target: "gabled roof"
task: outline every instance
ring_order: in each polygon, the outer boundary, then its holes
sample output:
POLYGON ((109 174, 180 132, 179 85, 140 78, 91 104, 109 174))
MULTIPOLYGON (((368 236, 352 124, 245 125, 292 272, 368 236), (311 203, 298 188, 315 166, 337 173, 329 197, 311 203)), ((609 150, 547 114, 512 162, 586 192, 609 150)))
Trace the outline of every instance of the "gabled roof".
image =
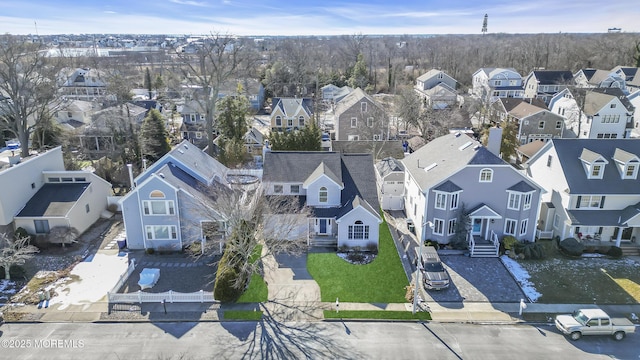
POLYGON ((404 172, 404 167, 400 160, 390 157, 389 157, 382 160, 375 164, 376 169, 381 178, 383 178, 389 174, 393 172, 404 172))
POLYGON ((521 75, 513 68, 500 68, 487 67, 478 69, 473 75, 483 72, 489 79, 491 79, 497 76, 505 79, 510 78, 521 78, 521 75))
POLYGON ((547 107, 543 100, 537 98, 531 99, 509 98, 499 98, 493 103, 495 108, 495 106, 500 106, 505 112, 509 112, 522 103, 525 102, 533 106, 538 107, 542 109, 546 109, 547 107))
POLYGON ((453 174, 470 165, 499 165, 510 166, 497 156, 489 151, 478 142, 467 135, 453 133, 436 138, 402 160, 406 170, 411 174, 422 190, 428 189, 444 181, 453 174), (437 165, 431 168, 432 163, 437 165), (424 170, 430 168, 427 172, 424 170))
POLYGON ((507 189, 507 190, 512 191, 525 193, 535 191, 536 189, 526 182, 524 181, 520 181, 514 185, 507 189))
POLYGON ((570 83, 573 78, 571 71, 565 70, 536 70, 532 72, 535 77, 540 85, 566 85, 570 83))
POLYGON ((458 82, 445 72, 441 70, 437 69, 432 69, 419 76, 419 77, 415 80, 424 82, 432 78, 437 76, 440 72, 447 76, 453 80, 458 82))
POLYGON ((384 110, 372 97, 367 94, 360 88, 357 88, 343 98, 336 106, 334 113, 337 118, 344 112, 360 102, 364 99, 366 99, 377 107, 382 111, 384 110))
POLYGON ((634 107, 620 88, 594 88, 588 90, 586 94, 584 110, 585 114, 592 116, 596 114, 614 98, 618 98, 627 111, 632 112, 634 111, 634 107))
POLYGON ((422 92, 428 95, 433 97, 436 96, 456 96, 457 94, 455 90, 455 89, 444 83, 440 83, 436 85, 429 89, 423 90, 422 92))
POLYGON ((517 148, 517 151, 527 157, 530 158, 535 154, 545 145, 545 141, 532 141, 517 148))
POLYGON ((617 76, 624 80, 623 78, 614 72, 610 70, 603 70, 599 69, 597 70, 596 70, 588 81, 589 84, 594 85, 598 85, 603 81, 609 77, 612 76, 617 76))
POLYGON ((253 127, 251 127, 244 136, 245 139, 250 139, 254 140, 257 144, 263 144, 264 140, 264 136, 260 131, 253 127))
POLYGON ((522 119, 526 117, 540 112, 546 110, 546 106, 543 108, 533 105, 525 101, 523 101, 512 109, 508 114, 518 119, 522 119))
POLYGON ((195 100, 191 100, 186 103, 179 108, 178 112, 182 114, 205 114, 205 111, 203 107, 200 102, 195 100))
POLYGON ((278 108, 282 111, 285 116, 291 116, 295 115, 298 109, 301 108, 310 116, 313 114, 312 98, 274 98, 273 101, 272 111, 278 108))
POLYGON ((593 76, 597 70, 598 69, 588 68, 587 69, 583 69, 579 70, 575 75, 574 73, 574 77, 578 75, 581 72, 585 77, 588 82, 593 76))
POLYGON ((483 203, 479 203, 476 207, 469 209, 469 216, 490 218, 501 219, 502 217, 501 215, 494 210, 489 206, 483 203))
POLYGON ((263 179, 266 182, 288 182, 303 183, 316 169, 322 163, 324 163, 325 168, 333 173, 337 178, 342 179, 342 171, 340 157, 338 153, 332 152, 316 152, 294 151, 272 151, 265 154, 264 164, 263 179))
POLYGON ((322 161, 313 172, 308 177, 303 184, 304 188, 308 187, 308 185, 314 182, 322 176, 326 176, 342 188, 344 185, 341 178, 338 178, 322 161))
POLYGON ((461 191, 463 189, 451 181, 449 180, 448 180, 434 188, 434 190, 439 191, 450 193, 455 192, 461 191))
MULTIPOLYGON (((555 149, 571 194, 640 194, 640 181, 635 179, 622 179, 616 166, 611 161, 617 149, 640 156, 640 139, 552 139, 551 144, 555 149), (584 149, 601 156, 611 163, 605 166, 602 179, 588 179, 580 159, 584 149)), ((546 159, 539 160, 546 161, 546 159)))
POLYGON ((106 83, 100 79, 99 75, 96 70, 86 69, 76 69, 72 75, 64 82, 63 87, 106 87, 106 83))
POLYGON ((561 116, 548 110, 542 110, 523 117, 519 120, 541 121, 564 121, 564 118, 561 116))

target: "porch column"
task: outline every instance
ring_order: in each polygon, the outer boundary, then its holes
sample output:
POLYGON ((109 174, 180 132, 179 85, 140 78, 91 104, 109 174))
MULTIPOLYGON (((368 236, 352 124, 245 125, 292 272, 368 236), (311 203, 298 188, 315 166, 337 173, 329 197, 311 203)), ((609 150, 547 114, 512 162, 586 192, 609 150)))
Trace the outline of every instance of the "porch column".
POLYGON ((616 239, 616 247, 620 247, 622 234, 624 228, 622 227, 618 227, 618 233, 616 239))
POLYGON ((489 218, 485 218, 487 219, 483 219, 483 221, 485 224, 485 234, 484 238, 485 240, 489 240, 489 229, 491 221, 489 218))

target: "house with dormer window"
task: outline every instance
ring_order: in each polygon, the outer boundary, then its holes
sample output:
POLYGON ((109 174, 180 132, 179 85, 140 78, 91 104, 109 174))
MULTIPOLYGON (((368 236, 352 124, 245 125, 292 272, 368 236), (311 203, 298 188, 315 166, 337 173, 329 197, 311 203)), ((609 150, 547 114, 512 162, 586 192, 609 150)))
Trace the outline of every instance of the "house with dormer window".
POLYGON ((178 251, 194 242, 207 242, 213 237, 223 237, 226 229, 226 218, 216 210, 215 195, 228 190, 230 186, 226 178, 229 169, 189 142, 185 140, 135 178, 133 189, 120 201, 125 228, 128 249, 146 249, 178 251))
POLYGON ((528 161, 527 173, 529 177, 545 188, 538 227, 540 231, 551 232, 561 238, 573 237, 585 239, 598 239, 602 241, 613 242, 617 246, 634 241, 636 236, 640 235, 640 182, 638 178, 638 170, 640 166, 640 139, 554 139, 549 142, 528 161))
POLYGON ((271 122, 271 131, 289 131, 301 129, 310 124, 313 119, 313 104, 311 98, 274 98, 272 103, 271 122))
POLYGON ((416 235, 421 242, 428 239, 447 245, 460 229, 456 225, 464 211, 470 220, 467 236, 472 256, 498 256, 499 240, 506 235, 511 235, 522 241, 535 241, 535 228, 542 189, 538 184, 518 171, 494 153, 469 136, 459 132, 438 137, 402 160, 405 170, 405 198, 404 202, 407 218, 416 224, 416 235), (433 229, 426 225, 429 221, 434 225, 433 229))
POLYGON ((378 244, 379 225, 382 221, 379 210, 372 154, 342 154, 335 152, 286 152, 274 151, 265 153, 264 163, 263 184, 267 196, 281 195, 298 197, 301 204, 309 207, 313 211, 308 226, 309 242, 310 246, 359 246, 364 247, 370 244, 378 244))
POLYGON ((457 94, 456 90, 457 86, 457 81, 442 70, 432 69, 431 70, 420 76, 416 79, 415 92, 423 99, 425 103, 434 108, 439 109, 445 108, 449 106, 453 106, 457 101, 457 94))
POLYGON ((490 103, 500 98, 523 98, 524 94, 523 81, 522 77, 515 69, 509 68, 481 68, 474 73, 472 77, 472 95, 490 103))
POLYGON ((567 70, 532 70, 524 81, 524 99, 531 99, 535 98, 543 100, 547 104, 555 94, 564 89, 573 82, 573 74, 567 70))

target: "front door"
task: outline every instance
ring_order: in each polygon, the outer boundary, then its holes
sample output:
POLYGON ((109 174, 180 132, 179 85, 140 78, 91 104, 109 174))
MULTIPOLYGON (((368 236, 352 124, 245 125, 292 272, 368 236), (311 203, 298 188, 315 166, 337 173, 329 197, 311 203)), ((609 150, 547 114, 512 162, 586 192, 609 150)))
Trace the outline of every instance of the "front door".
POLYGON ((480 218, 474 218, 472 221, 472 235, 481 235, 482 231, 482 219, 480 218))
POLYGON ((320 226, 319 233, 322 234, 326 234, 327 232, 327 220, 325 219, 320 219, 320 226))

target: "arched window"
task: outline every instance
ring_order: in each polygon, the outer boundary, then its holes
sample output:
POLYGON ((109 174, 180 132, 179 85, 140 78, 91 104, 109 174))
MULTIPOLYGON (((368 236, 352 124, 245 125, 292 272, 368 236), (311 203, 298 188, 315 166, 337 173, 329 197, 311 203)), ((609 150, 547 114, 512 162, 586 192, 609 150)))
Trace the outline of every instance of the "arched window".
POLYGON ((492 182, 492 180, 493 170, 491 169, 485 168, 480 171, 480 176, 479 181, 482 182, 492 182))
POLYGON ((298 119, 299 119, 299 125, 297 126, 301 127, 304 127, 305 125, 305 121, 304 116, 300 115, 298 119))
POLYGON ((354 222, 354 225, 350 225, 348 228, 348 239, 364 240, 368 240, 369 238, 369 226, 364 224, 362 221, 358 220, 354 222))
POLYGON ((328 200, 328 192, 326 187, 321 187, 319 190, 319 202, 324 203, 326 203, 328 200))
POLYGON ((275 125, 279 127, 283 126, 282 125, 282 117, 280 116, 276 116, 275 121, 275 125))
POLYGON ((162 191, 158 190, 154 190, 150 193, 149 197, 152 198, 165 198, 165 194, 162 191))

